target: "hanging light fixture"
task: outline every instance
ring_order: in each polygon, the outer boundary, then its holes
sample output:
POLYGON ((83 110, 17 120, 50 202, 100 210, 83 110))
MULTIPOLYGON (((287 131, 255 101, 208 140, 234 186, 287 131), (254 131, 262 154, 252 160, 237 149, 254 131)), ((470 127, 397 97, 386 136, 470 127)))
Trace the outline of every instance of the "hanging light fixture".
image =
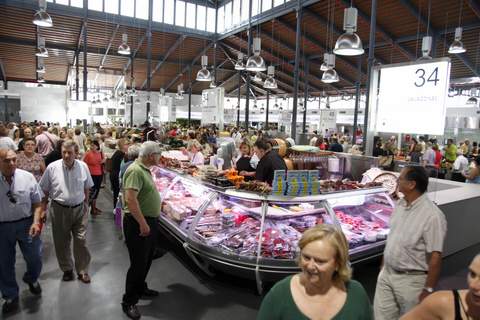
POLYGON ((463 28, 461 27, 457 27, 455 30, 455 36, 454 40, 450 46, 448 52, 448 53, 453 54, 458 54, 466 52, 466 50, 463 45, 462 40, 461 42, 463 28))
POLYGON ((327 62, 329 53, 328 55, 328 53, 324 53, 324 61, 320 67, 320 70, 322 71, 326 71, 328 70, 328 66, 327 62))
POLYGON ((418 58, 417 60, 421 61, 424 60, 430 60, 433 58, 430 56, 432 41, 432 37, 430 36, 424 36, 422 40, 422 57, 418 58))
POLYGON ((353 7, 344 9, 344 24, 343 26, 345 33, 340 36, 337 40, 333 52, 338 55, 348 56, 352 56, 361 55, 364 53, 362 42, 359 36, 355 33, 357 29, 357 9, 353 7))
POLYGON ((45 42, 45 38, 40 36, 38 38, 38 45, 36 53, 37 58, 38 57, 48 57, 48 51, 46 48, 45 42))
POLYGON ((260 112, 263 112, 261 113, 265 112, 265 108, 263 106, 260 108, 260 112))
POLYGON ((45 83, 45 80, 43 76, 39 76, 37 80, 37 83, 45 83))
POLYGON ((44 74, 46 71, 46 69, 43 62, 43 58, 39 57, 41 58, 38 58, 38 63, 37 67, 36 72, 40 74, 44 74))
POLYGON ((198 81, 204 81, 202 82, 212 81, 211 73, 210 72, 207 68, 208 62, 208 56, 204 55, 201 58, 201 62, 202 68, 198 71, 196 79, 198 81))
POLYGON ((122 55, 130 55, 131 51, 129 46, 127 42, 128 42, 128 35, 125 33, 123 33, 122 36, 122 42, 118 48, 117 52, 122 55))
POLYGON ((209 86, 211 89, 212 87, 212 89, 217 87, 217 86, 213 80, 212 81, 209 86))
POLYGON ((263 80, 261 76, 260 72, 256 72, 258 73, 255 73, 255 75, 252 79, 253 81, 257 83, 261 83, 263 80))
POLYGON ((109 102, 109 99, 107 95, 105 95, 103 99, 103 103, 104 101, 105 103, 109 102))
POLYGON ((182 83, 177 86, 177 90, 176 99, 179 100, 183 100, 184 98, 183 94, 184 92, 183 87, 183 83, 182 83))
POLYGON ((275 67, 273 66, 269 66, 267 70, 267 77, 264 83, 263 87, 267 89, 277 89, 278 87, 277 83, 274 77, 275 69, 275 67))
POLYGON ((125 106, 125 101, 122 99, 119 104, 121 105, 119 106, 125 106))
POLYGON ((466 105, 476 105, 478 101, 478 99, 477 98, 472 96, 473 97, 471 97, 466 101, 466 105))
POLYGON ((160 96, 163 97, 165 96, 165 89, 164 88, 160 88, 160 96))
POLYGON ((245 70, 245 65, 243 61, 244 57, 244 54, 240 52, 238 54, 238 59, 234 67, 235 70, 241 70, 239 71, 245 70))
POLYGON ((267 69, 264 60, 260 55, 261 49, 261 38, 257 37, 256 36, 253 40, 253 54, 247 61, 245 68, 248 71, 257 72, 261 71, 265 71, 267 69))
POLYGON ((47 5, 46 0, 39 0, 39 10, 34 14, 33 23, 34 24, 40 27, 51 27, 54 25, 50 16, 46 11, 46 9, 47 5))
POLYGON ((97 98, 96 102, 98 103, 96 104, 101 104, 102 102, 101 98, 100 100, 100 95, 98 95, 97 98))
POLYGON ((136 104, 134 105, 139 105, 140 103, 140 99, 137 97, 134 102, 136 104))
POLYGON ((333 54, 328 54, 327 61, 327 63, 328 69, 323 73, 321 81, 325 83, 331 83, 338 82, 339 78, 338 74, 334 68, 335 66, 335 55, 333 54))

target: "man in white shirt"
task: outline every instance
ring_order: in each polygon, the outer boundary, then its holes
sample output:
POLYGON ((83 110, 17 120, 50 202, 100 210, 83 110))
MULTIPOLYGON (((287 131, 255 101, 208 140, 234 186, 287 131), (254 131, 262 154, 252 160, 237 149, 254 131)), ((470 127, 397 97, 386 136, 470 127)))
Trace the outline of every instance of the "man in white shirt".
POLYGON ((3 149, 9 149, 15 151, 17 150, 17 147, 14 141, 8 135, 8 130, 5 126, 1 125, 0 126, 0 148, 3 149))
POLYGON ((463 151, 462 148, 458 148, 457 151, 457 157, 454 162, 452 168, 452 175, 451 179, 452 181, 465 182, 466 180, 462 173, 466 172, 468 170, 469 162, 467 158, 463 155, 463 151))
POLYGON ((43 201, 45 209, 49 198, 51 199, 49 213, 52 223, 52 231, 56 254, 60 269, 64 272, 63 281, 70 281, 74 280, 73 268, 75 267, 79 280, 89 284, 91 280, 88 274, 88 269, 91 258, 86 242, 86 232, 89 194, 89 190, 94 185, 87 166, 84 162, 77 160, 79 149, 78 145, 72 140, 67 140, 62 146, 62 159, 52 162, 47 168, 40 182, 40 186, 45 194, 43 201), (73 234, 73 239, 75 266, 73 263, 70 242, 73 234))
POLYGON ((317 130, 314 130, 313 132, 313 136, 310 140, 309 145, 312 146, 316 146, 316 145, 318 138, 318 134, 317 130))

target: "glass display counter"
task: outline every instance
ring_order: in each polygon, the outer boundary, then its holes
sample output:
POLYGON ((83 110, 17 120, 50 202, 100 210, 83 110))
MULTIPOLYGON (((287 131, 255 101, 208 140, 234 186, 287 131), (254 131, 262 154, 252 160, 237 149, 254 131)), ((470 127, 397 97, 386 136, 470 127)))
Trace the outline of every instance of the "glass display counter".
POLYGON ((289 197, 258 194, 231 189, 220 188, 168 169, 153 167, 151 171, 162 200, 161 211, 159 222, 161 228, 175 238, 182 244, 190 258, 208 274, 217 269, 240 276, 255 277, 260 292, 263 280, 272 279, 299 271, 297 263, 298 241, 305 230, 318 224, 329 224, 341 229, 349 240, 351 263, 376 256, 382 253, 389 229, 388 224, 393 208, 393 204, 384 188, 363 189, 302 197, 289 197))

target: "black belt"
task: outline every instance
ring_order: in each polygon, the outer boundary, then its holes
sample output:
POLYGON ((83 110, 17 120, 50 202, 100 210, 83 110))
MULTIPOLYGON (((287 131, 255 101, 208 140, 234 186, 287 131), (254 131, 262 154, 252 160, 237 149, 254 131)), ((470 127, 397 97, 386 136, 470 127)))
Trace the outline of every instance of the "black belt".
POLYGON ((390 267, 387 267, 388 270, 393 271, 391 272, 397 274, 414 275, 421 275, 428 274, 428 271, 420 270, 397 270, 390 267))
POLYGON ((19 222, 27 220, 33 218, 33 215, 30 216, 16 220, 10 221, 0 221, 0 224, 6 224, 19 222))
POLYGON ((66 205, 62 204, 55 200, 52 200, 53 202, 62 207, 71 209, 76 208, 82 205, 84 203, 82 202, 76 205, 66 205))

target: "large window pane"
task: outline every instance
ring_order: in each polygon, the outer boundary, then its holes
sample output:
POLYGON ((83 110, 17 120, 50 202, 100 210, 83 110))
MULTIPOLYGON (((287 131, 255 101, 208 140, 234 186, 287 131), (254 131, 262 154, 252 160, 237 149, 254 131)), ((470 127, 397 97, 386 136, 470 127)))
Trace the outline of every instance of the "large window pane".
POLYGON ((202 30, 204 31, 206 27, 206 7, 204 6, 197 5, 197 28, 198 30, 202 30))
POLYGON ((232 26, 232 2, 226 4, 225 9, 225 29, 227 30, 231 28, 232 26))
POLYGON ((260 13, 260 9, 261 3, 260 5, 260 0, 253 0, 252 3, 252 16, 255 16, 259 14, 260 13))
POLYGON ((164 23, 171 24, 175 23, 174 22, 174 0, 164 0, 164 23))
POLYGON ((64 5, 68 5, 68 0, 56 0, 56 3, 59 4, 64 5))
POLYGON ((264 12, 271 9, 272 7, 272 0, 263 0, 262 3, 262 12, 264 12))
POLYGON ((108 1, 105 1, 105 12, 114 14, 118 14, 119 7, 118 9, 119 2, 116 0, 112 0, 108 1))
POLYGON ((249 15, 249 0, 242 0, 242 6, 241 17, 241 21, 248 21, 249 15))
POLYGON ((148 20, 149 14, 149 0, 136 0, 136 18, 148 20))
POLYGON ((102 0, 88 0, 88 9, 90 10, 103 11, 103 5, 102 0))
POLYGON ((153 3, 153 8, 152 17, 153 21, 159 22, 163 22, 163 0, 154 0, 153 3))
POLYGON ((238 25, 240 22, 240 0, 234 0, 233 3, 233 20, 232 18, 233 25, 238 25))
POLYGON ((126 16, 133 17, 134 15, 134 7, 135 3, 134 0, 121 0, 121 15, 126 16))
POLYGON ((195 29, 196 23, 196 5, 192 3, 188 3, 187 1, 186 12, 186 27, 193 29, 195 29))
POLYGON ((74 7, 83 8, 83 0, 71 0, 70 3, 70 5, 74 7))
POLYGON ((284 0, 274 0, 274 7, 284 4, 284 0))
POLYGON ((186 6, 184 1, 181 1, 177 0, 176 3, 175 23, 175 25, 180 26, 185 26, 185 6, 186 6))
POLYGON ((217 20, 218 18, 218 24, 217 28, 218 28, 217 32, 220 33, 224 32, 225 28, 225 20, 224 22, 225 14, 225 7, 223 6, 219 8, 218 11, 217 20))
POLYGON ((216 13, 216 9, 212 8, 208 8, 207 11, 207 31, 211 32, 215 32, 215 25, 216 13))

